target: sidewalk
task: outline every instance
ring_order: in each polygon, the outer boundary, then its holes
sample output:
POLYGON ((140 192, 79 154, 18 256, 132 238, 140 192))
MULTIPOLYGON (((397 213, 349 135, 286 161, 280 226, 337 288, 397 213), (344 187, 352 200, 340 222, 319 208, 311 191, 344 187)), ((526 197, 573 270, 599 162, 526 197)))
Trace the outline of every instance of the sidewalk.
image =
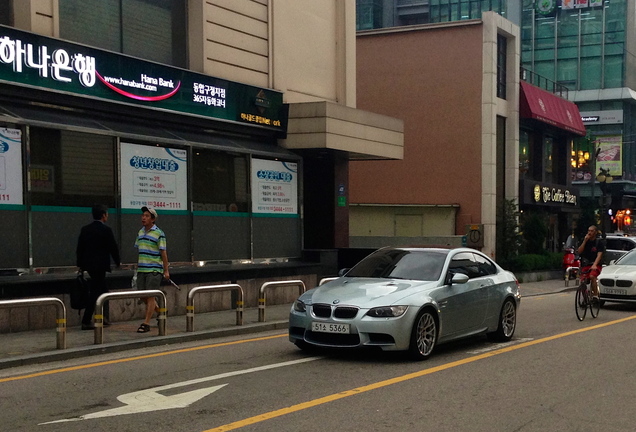
MULTIPOLYGON (((0 334, 0 369, 83 357, 146 347, 217 338, 235 335, 253 334, 266 331, 287 329, 290 304, 267 306, 265 313, 265 322, 258 322, 258 308, 248 308, 243 313, 243 326, 236 325, 236 311, 228 311, 194 314, 194 332, 186 332, 186 315, 167 317, 167 335, 159 337, 155 321, 151 322, 151 332, 140 334, 136 332, 140 321, 115 322, 103 331, 103 344, 94 344, 94 331, 82 331, 79 326, 66 328, 66 349, 56 349, 57 335, 55 328, 51 329, 0 334)), ((576 289, 575 282, 571 280, 568 287, 562 278, 538 282, 521 283, 521 297, 549 294, 576 289)))

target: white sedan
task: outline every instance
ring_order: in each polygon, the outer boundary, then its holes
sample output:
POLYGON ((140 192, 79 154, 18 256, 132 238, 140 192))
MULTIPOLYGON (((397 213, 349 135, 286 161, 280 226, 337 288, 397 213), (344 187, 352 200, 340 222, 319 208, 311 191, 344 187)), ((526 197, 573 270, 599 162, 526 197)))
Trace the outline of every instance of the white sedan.
POLYGON ((601 302, 636 302, 636 249, 634 249, 611 264, 603 268, 598 278, 600 291, 601 302))

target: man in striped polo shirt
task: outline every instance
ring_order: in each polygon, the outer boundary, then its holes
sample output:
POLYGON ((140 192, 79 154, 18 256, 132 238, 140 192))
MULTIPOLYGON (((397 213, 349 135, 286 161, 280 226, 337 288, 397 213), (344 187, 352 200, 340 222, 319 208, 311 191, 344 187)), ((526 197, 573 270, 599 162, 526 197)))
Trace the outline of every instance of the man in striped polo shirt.
MULTIPOLYGON (((141 208, 142 212, 141 222, 143 226, 138 233, 135 246, 138 250, 137 283, 138 290, 145 290, 160 289, 161 278, 170 279, 169 273, 165 233, 154 223, 158 216, 156 210, 151 207, 145 206, 141 208)), ((150 331, 150 320, 157 307, 155 296, 142 299, 146 302, 146 312, 145 319, 136 332, 143 333, 150 331)))

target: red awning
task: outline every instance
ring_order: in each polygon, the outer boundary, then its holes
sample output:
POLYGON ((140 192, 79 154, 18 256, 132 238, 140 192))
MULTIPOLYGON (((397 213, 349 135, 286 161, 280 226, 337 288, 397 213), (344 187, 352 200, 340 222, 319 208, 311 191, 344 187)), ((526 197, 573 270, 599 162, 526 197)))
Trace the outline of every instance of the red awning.
POLYGON ((578 135, 585 136, 586 132, 578 107, 574 103, 528 83, 521 81, 520 104, 520 117, 525 118, 533 118, 559 128, 564 129, 578 135))

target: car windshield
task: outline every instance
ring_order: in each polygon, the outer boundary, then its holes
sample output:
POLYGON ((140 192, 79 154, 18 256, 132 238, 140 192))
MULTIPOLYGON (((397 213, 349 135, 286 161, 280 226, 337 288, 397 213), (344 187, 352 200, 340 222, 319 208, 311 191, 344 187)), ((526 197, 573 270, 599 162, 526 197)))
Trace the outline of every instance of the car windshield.
POLYGON ((624 265, 636 265, 636 251, 632 252, 630 252, 624 255, 619 259, 615 262, 615 264, 624 265))
POLYGON ((395 249, 382 249, 372 254, 361 261, 350 270, 345 276, 350 277, 387 278, 432 281, 439 280, 448 251, 442 250, 431 250, 419 251, 395 249))

